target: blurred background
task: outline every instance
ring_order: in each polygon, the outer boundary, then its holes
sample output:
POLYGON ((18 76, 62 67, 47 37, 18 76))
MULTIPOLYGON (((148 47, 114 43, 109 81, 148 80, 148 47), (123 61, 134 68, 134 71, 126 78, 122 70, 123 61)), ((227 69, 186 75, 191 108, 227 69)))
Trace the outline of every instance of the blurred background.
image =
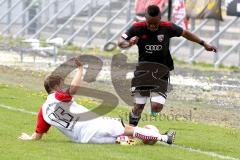
MULTIPOLYGON (((236 66, 240 65, 239 37, 240 29, 239 19, 240 11, 240 2, 236 0, 183 0, 90 0, 0 0, 0 51, 7 51, 11 50, 22 56, 19 61, 22 61, 25 54, 31 52, 31 49, 35 51, 42 52, 42 55, 50 55, 59 54, 58 49, 60 49, 61 55, 66 54, 66 49, 80 50, 97 47, 102 48, 111 47, 108 42, 116 42, 116 39, 135 21, 140 21, 144 20, 144 11, 147 5, 152 4, 157 4, 160 8, 162 12, 162 20, 171 21, 197 34, 207 41, 217 46, 219 52, 216 54, 204 54, 204 49, 195 44, 188 42, 181 38, 173 38, 171 45, 171 53, 178 59, 192 63, 196 61, 202 61, 210 63, 217 67, 221 65, 236 66), (48 41, 57 37, 57 43, 50 43, 48 41), (50 54, 44 53, 42 47, 53 46, 44 50, 50 54), (36 44, 36 39, 40 41, 41 45, 36 44), (33 44, 30 39, 35 39, 33 44)), ((135 52, 136 48, 130 49, 135 52)))

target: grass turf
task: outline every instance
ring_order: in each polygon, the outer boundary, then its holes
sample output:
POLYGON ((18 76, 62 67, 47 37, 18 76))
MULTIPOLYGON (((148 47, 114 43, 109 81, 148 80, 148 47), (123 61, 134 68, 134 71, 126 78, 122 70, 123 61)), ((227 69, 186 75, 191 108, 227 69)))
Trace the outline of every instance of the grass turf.
MULTIPOLYGON (((70 141, 54 128, 51 128, 47 135, 45 135, 42 141, 34 142, 24 142, 17 139, 21 132, 31 133, 34 131, 36 116, 29 114, 12 111, 6 109, 0 108, 0 144, 0 159, 8 160, 19 159, 35 159, 33 160, 42 159, 91 159, 100 159, 119 159, 123 160, 140 159, 158 159, 162 160, 171 159, 177 160, 184 159, 197 159, 219 159, 219 158, 195 152, 190 152, 177 147, 174 147, 158 144, 151 146, 144 145, 124 146, 113 144, 104 144, 99 145, 93 144, 77 144, 70 141)), ((166 120, 150 121, 141 121, 140 125, 142 126, 150 123, 156 126, 163 132, 169 129, 173 129, 177 131, 176 144, 181 146, 185 146, 209 152, 213 152, 219 154, 236 158, 240 158, 240 154, 239 150, 240 146, 240 129, 200 123, 189 121, 171 121, 164 119, 166 120)), ((44 93, 40 92, 35 92, 24 88, 0 84, 0 104, 11 106, 35 112, 37 112, 44 101, 44 93)), ((83 97, 78 98, 78 102, 92 109, 98 103, 83 97)), ((121 114, 130 111, 125 107, 118 107, 108 115, 110 116, 117 117, 121 114)))

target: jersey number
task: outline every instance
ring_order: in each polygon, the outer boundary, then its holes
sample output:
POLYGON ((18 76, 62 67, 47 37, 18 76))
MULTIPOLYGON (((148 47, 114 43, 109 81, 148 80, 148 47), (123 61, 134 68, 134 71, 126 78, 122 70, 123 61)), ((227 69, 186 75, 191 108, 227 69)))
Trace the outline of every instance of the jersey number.
POLYGON ((73 116, 68 113, 65 113, 65 110, 63 108, 59 107, 57 107, 57 108, 54 112, 49 115, 49 117, 51 120, 56 122, 65 128, 68 128, 70 124, 73 119, 73 116))

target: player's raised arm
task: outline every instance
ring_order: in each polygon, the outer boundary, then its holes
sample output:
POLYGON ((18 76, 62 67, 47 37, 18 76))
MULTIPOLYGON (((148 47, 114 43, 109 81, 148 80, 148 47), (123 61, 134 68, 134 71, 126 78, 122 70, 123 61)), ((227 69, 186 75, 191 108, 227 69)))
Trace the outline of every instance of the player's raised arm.
POLYGON ((211 51, 215 52, 217 51, 216 47, 212 45, 207 43, 200 38, 196 35, 186 30, 183 30, 182 36, 187 39, 194 42, 199 44, 203 46, 207 51, 211 51))
POLYGON ((83 70, 83 66, 78 57, 77 59, 76 57, 75 62, 78 67, 77 72, 74 77, 71 83, 69 90, 69 94, 72 95, 76 94, 77 90, 79 89, 82 77, 83 70))

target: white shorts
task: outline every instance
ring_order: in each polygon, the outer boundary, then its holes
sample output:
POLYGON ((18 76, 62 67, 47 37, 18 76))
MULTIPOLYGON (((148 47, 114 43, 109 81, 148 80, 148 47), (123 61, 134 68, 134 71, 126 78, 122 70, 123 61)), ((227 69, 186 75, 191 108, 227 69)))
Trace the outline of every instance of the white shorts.
MULTIPOLYGON (((151 94, 150 98, 151 102, 157 102, 155 103, 165 104, 166 98, 163 96, 159 94, 152 92, 151 93, 151 94)), ((138 93, 137 92, 134 96, 134 102, 137 104, 146 104, 147 100, 148 97, 144 96, 142 96, 138 93)))
POLYGON ((117 137, 124 134, 124 128, 120 120, 115 119, 108 117, 102 117, 102 120, 97 123, 101 126, 96 132, 90 139, 88 142, 89 143, 115 143, 117 137))

